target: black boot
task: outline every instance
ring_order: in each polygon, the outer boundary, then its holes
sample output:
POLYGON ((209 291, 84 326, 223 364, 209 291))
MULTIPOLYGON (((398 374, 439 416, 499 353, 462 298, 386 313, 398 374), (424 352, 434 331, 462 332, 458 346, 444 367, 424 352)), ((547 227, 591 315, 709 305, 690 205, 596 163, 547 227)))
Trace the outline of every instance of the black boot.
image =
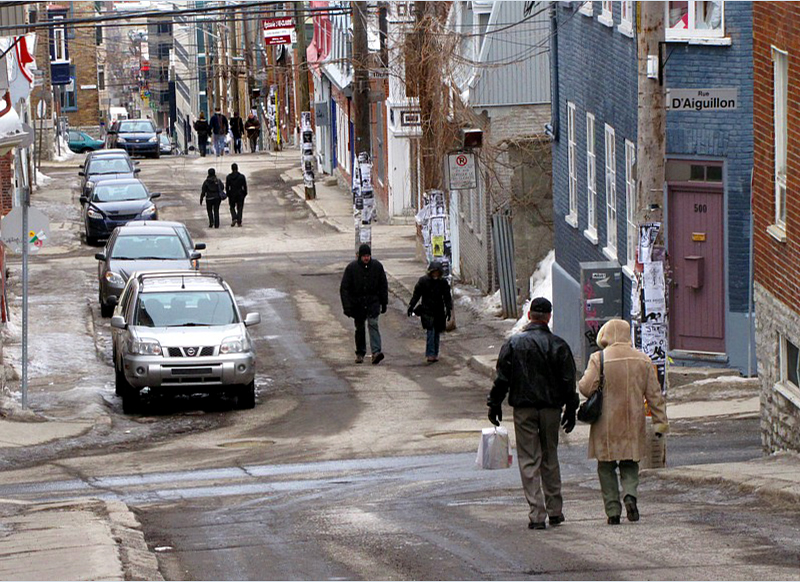
POLYGON ((606 522, 610 525, 619 525, 620 523, 620 516, 609 516, 606 522))
POLYGON ((626 495, 623 499, 627 514, 627 519, 633 522, 638 521, 640 517, 637 505, 637 501, 636 498, 630 495, 626 495))

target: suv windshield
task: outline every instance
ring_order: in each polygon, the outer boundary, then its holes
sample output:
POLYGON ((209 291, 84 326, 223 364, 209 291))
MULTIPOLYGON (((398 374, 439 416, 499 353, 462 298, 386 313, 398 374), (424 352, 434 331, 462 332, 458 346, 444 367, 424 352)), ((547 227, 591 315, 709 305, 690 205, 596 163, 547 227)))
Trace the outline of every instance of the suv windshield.
POLYGON ((143 293, 139 296, 134 325, 153 327, 214 326, 237 323, 238 319, 231 296, 225 291, 184 291, 143 293))
POLYGON ((155 133, 155 128, 152 122, 148 121, 126 121, 120 123, 118 132, 123 133, 155 133))
POLYGON ((102 157, 92 159, 88 173, 94 175, 124 173, 129 173, 132 171, 131 166, 127 158, 120 157, 116 158, 102 157))
POLYGON ((178 260, 187 258, 187 251, 181 241, 176 234, 146 235, 119 235, 112 249, 110 258, 117 260, 178 260))
POLYGON ((110 202, 121 201, 140 200, 148 198, 148 194, 144 186, 140 183, 107 186, 102 183, 95 188, 93 199, 94 202, 110 202))

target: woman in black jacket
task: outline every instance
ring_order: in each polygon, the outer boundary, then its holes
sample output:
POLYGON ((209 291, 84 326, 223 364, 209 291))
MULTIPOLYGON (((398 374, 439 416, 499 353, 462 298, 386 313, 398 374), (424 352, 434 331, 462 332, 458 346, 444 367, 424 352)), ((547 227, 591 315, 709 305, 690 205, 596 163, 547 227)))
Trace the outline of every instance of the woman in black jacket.
POLYGON ((452 300, 450 286, 443 276, 442 264, 438 261, 433 261, 428 268, 427 274, 419 279, 415 287, 408 309, 408 316, 415 314, 420 315, 423 328, 427 331, 426 354, 426 360, 430 363, 438 361, 440 335, 445 329, 452 312, 452 300), (416 306, 421 299, 420 306, 416 306))
POLYGON ((220 225, 219 212, 220 205, 225 196, 224 184, 216 176, 214 168, 209 168, 207 177, 202 186, 200 200, 201 206, 205 199, 206 208, 208 216, 210 228, 219 228, 220 225))

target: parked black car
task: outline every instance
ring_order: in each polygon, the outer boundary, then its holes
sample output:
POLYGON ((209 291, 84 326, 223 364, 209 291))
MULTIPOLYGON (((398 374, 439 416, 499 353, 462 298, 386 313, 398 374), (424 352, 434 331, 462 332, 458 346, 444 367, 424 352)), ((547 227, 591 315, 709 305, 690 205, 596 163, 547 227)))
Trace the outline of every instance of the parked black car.
POLYGON ((123 120, 115 122, 108 131, 106 148, 122 148, 132 155, 142 155, 156 158, 160 157, 160 137, 161 130, 157 129, 153 121, 148 119, 137 119, 133 120, 123 120))
POLYGON ((87 196, 81 196, 86 240, 88 244, 95 244, 100 239, 107 238, 117 226, 121 226, 133 220, 157 220, 158 212, 153 200, 162 194, 149 192, 145 185, 138 179, 118 179, 116 180, 106 180, 96 183, 87 196))

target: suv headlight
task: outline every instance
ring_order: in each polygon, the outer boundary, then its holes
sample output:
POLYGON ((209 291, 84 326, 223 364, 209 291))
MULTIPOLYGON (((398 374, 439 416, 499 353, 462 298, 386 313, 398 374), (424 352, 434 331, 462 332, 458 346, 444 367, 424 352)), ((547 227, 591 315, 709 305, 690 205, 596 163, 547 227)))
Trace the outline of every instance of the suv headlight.
POLYGON ((142 216, 146 216, 153 215, 156 213, 156 207, 153 203, 146 208, 141 212, 142 216))
POLYGON ((125 143, 126 141, 127 140, 123 137, 119 136, 117 138, 117 142, 120 143, 125 143))
POLYGON ((141 355, 162 356, 162 349, 158 341, 151 339, 141 339, 131 341, 131 353, 137 355, 141 355))
POLYGON ((158 141, 158 136, 156 135, 152 137, 147 142, 154 143, 158 141))
POLYGON ((107 271, 105 274, 105 278, 107 282, 113 285, 120 286, 124 286, 125 282, 121 275, 112 271, 107 271))
POLYGON ((93 208, 89 207, 87 210, 87 215, 89 218, 98 219, 103 219, 103 214, 99 211, 93 208))
POLYGON ((249 343, 245 337, 230 337, 223 340, 221 344, 219 354, 241 353, 247 351, 249 348, 249 343))

